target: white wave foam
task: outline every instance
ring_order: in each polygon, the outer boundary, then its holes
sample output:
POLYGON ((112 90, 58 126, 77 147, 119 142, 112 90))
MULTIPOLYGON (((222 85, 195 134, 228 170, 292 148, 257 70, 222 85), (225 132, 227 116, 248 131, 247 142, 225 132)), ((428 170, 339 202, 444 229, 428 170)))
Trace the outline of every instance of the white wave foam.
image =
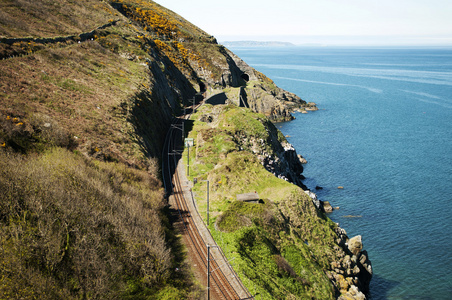
POLYGON ((422 96, 412 98, 422 102, 439 105, 446 108, 452 108, 452 100, 448 99, 445 99, 435 95, 423 92, 419 92, 407 90, 400 90, 400 91, 418 96, 422 96), (424 99, 427 98, 429 99, 424 99))
POLYGON ((428 100, 424 98, 420 98, 416 97, 414 99, 418 100, 419 101, 431 104, 434 104, 439 105, 445 108, 452 108, 452 105, 447 103, 437 102, 439 101, 428 100))
POLYGON ((256 67, 265 67, 275 69, 277 69, 307 71, 311 71, 352 76, 373 78, 389 80, 394 80, 410 82, 452 86, 452 72, 424 71, 400 69, 384 69, 362 68, 332 67, 301 65, 285 65, 259 64, 255 64, 256 67))
POLYGON ((414 94, 419 96, 423 96, 429 98, 441 100, 442 98, 438 96, 433 95, 428 93, 422 92, 418 92, 406 90, 400 90, 407 93, 414 94))
POLYGON ((355 87, 365 89, 371 92, 376 93, 381 93, 384 91, 383 90, 376 88, 369 87, 365 86, 348 84, 331 82, 318 81, 299 79, 295 78, 291 78, 275 76, 273 77, 275 78, 287 80, 297 81, 304 82, 321 84, 339 86, 344 86, 355 87))

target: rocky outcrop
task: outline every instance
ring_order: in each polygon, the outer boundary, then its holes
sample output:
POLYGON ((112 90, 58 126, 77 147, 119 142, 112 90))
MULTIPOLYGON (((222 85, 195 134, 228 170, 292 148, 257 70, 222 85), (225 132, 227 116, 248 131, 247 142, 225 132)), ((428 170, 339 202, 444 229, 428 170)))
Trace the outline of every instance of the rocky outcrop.
POLYGON ((348 238, 345 231, 342 228, 338 227, 337 231, 338 237, 337 242, 338 246, 336 250, 338 254, 338 260, 331 263, 331 269, 328 275, 329 277, 338 289, 341 295, 339 298, 340 300, 355 299, 357 300, 366 299, 366 295, 369 291, 369 286, 373 273, 372 267, 367 252, 363 250, 362 237, 359 235, 352 238, 348 238))
MULTIPOLYGON (((336 230, 337 237, 335 249, 338 260, 331 262, 331 268, 328 275, 340 294, 339 300, 358 300, 367 299, 366 296, 369 292, 369 285, 372 278, 373 272, 371 263, 368 257, 367 251, 363 250, 362 236, 359 235, 349 239, 345 230, 338 226, 336 230)), ((317 209, 326 212, 331 212, 334 210, 327 201, 322 201, 318 199, 316 194, 308 190, 304 191, 312 200, 317 209)))
POLYGON ((282 150, 275 152, 275 155, 269 155, 266 153, 261 153, 258 157, 260 158, 261 162, 266 169, 277 177, 285 180, 295 184, 306 190, 306 186, 301 182, 304 177, 301 173, 303 172, 303 167, 293 146, 288 143, 284 143, 282 150))
POLYGON ((323 207, 325 212, 329 213, 333 212, 333 208, 329 202, 328 201, 324 201, 323 203, 323 207))
POLYGON ((249 144, 254 145, 249 148, 256 156, 267 171, 279 178, 295 184, 306 190, 306 187, 302 181, 305 177, 301 174, 303 171, 303 167, 297 155, 296 151, 292 145, 288 143, 281 144, 277 147, 269 151, 266 149, 264 141, 260 139, 248 138, 241 140, 237 139, 238 144, 249 144))
POLYGON ((253 111, 261 113, 265 115, 274 122, 287 121, 294 119, 291 113, 295 109, 299 109, 306 103, 298 97, 277 87, 271 89, 259 83, 257 84, 252 84, 243 89, 240 95, 242 102, 253 111))
POLYGON ((311 199, 317 209, 321 209, 322 205, 320 200, 318 199, 316 194, 308 190, 305 190, 305 192, 311 199))
POLYGON ((352 238, 347 241, 347 246, 349 250, 353 255, 358 255, 360 251, 361 252, 363 247, 362 242, 362 237, 359 235, 352 238))
POLYGON ((241 145, 252 145, 247 147, 247 148, 254 153, 264 167, 268 171, 277 177, 292 183, 306 190, 307 189, 303 182, 304 176, 302 175, 303 169, 302 161, 293 146, 279 134, 277 129, 270 121, 265 121, 265 124, 268 135, 267 140, 259 139, 252 136, 244 135, 240 135, 235 138, 236 142, 242 147, 241 145))
POLYGON ((307 161, 302 155, 298 154, 298 158, 301 164, 306 164, 307 162, 307 161))
POLYGON ((212 76, 203 76, 206 74, 204 69, 198 71, 198 76, 202 77, 209 84, 213 86, 230 87, 235 87, 239 88, 238 93, 229 96, 229 100, 236 105, 249 108, 255 112, 261 113, 267 116, 271 121, 275 122, 288 121, 293 119, 292 112, 306 109, 313 110, 317 109, 314 102, 307 103, 296 95, 277 87, 274 82, 261 73, 257 71, 228 49, 218 45, 219 52, 225 57, 217 60, 217 66, 222 72, 220 82, 213 81, 212 76))

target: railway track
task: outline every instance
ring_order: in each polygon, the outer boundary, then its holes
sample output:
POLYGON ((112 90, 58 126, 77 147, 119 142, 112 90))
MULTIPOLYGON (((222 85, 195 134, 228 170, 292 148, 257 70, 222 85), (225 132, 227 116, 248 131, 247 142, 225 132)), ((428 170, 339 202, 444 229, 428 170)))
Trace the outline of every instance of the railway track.
POLYGON ((174 207, 178 212, 182 230, 189 241, 188 248, 195 254, 196 260, 196 264, 202 273, 206 274, 206 278, 210 279, 210 291, 206 292, 213 299, 254 299, 248 291, 243 285, 228 262, 221 250, 216 244, 202 221, 196 216, 197 212, 190 208, 188 204, 182 179, 177 169, 177 164, 181 157, 182 153, 182 134, 184 118, 175 118, 166 138, 163 156, 164 162, 162 167, 163 179, 167 197, 172 197, 172 202, 174 207), (208 253, 208 245, 210 249, 210 253, 208 253), (210 278, 207 271, 210 270, 210 278))

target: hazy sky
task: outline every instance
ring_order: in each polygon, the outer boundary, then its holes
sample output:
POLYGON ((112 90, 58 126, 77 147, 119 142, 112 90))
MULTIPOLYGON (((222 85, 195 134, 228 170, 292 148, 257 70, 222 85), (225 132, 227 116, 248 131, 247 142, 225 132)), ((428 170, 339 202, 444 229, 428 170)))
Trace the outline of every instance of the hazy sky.
POLYGON ((241 40, 273 40, 293 42, 299 44, 317 43, 322 44, 352 44, 373 45, 377 44, 396 45, 452 45, 452 0, 271 0, 228 0, 224 1, 206 0, 156 0, 156 2, 172 10, 215 37, 220 41, 241 40))

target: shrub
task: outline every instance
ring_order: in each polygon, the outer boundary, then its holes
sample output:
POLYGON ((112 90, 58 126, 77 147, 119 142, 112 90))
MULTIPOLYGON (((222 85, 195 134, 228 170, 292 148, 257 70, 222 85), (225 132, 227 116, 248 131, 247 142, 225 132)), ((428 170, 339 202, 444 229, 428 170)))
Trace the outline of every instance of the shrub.
POLYGON ((0 140, 4 142, 6 147, 10 147, 17 152, 26 153, 33 151, 42 151, 46 148, 53 146, 58 146, 68 148, 74 148, 76 143, 71 134, 59 125, 57 121, 52 119, 48 116, 41 114, 35 114, 28 120, 23 120, 23 117, 19 116, 15 117, 0 113, 0 140))
POLYGON ((159 182, 144 171, 129 168, 122 164, 114 163, 94 162, 61 148, 53 148, 36 157, 23 157, 0 149, 0 255, 0 295, 15 298, 119 298, 127 295, 127 284, 133 277, 137 285, 137 289, 149 295, 154 293, 167 284, 172 266, 171 251, 166 245, 159 215, 163 204, 163 193, 159 182))

